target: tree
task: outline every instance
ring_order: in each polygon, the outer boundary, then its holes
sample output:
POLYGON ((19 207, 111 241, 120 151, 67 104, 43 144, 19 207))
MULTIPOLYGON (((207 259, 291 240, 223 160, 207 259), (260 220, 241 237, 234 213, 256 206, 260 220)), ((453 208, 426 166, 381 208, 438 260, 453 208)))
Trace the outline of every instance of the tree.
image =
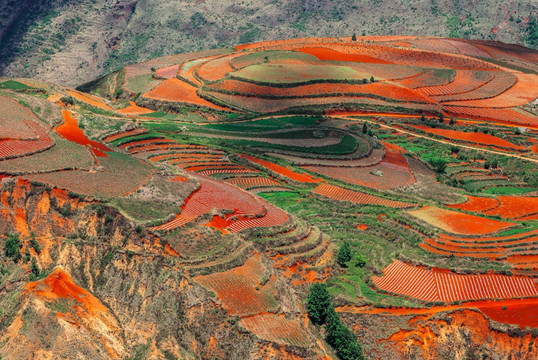
POLYGON ((450 122, 449 123, 450 125, 454 125, 455 124, 455 120, 453 116, 450 117, 450 122))
POLYGON ((355 334, 344 325, 332 306, 327 314, 326 337, 327 341, 336 351, 339 358, 343 360, 363 360, 364 358, 361 345, 358 342, 355 334))
POLYGON ((346 263, 351 260, 352 257, 351 252, 351 248, 349 242, 345 241, 339 249, 338 251, 337 258, 338 263, 342 266, 346 266, 346 263))
POLYGON ((443 123, 444 121, 444 114, 442 113, 440 113, 439 118, 439 123, 443 123))
POLYGON ((363 84, 367 84, 367 79, 365 78, 363 78, 362 81, 363 84))
POLYGON ((425 115, 423 114, 421 114, 420 120, 422 121, 420 122, 425 122, 426 118, 425 120, 425 115))
POLYGON ((40 270, 36 260, 35 257, 32 257, 31 265, 30 267, 31 271, 29 276, 29 280, 32 281, 33 281, 39 277, 41 271, 40 270))
POLYGON ((442 174, 445 172, 447 163, 446 160, 438 158, 434 158, 429 161, 432 166, 437 173, 442 174))
POLYGON ((7 257, 11 258, 14 262, 18 262, 22 257, 21 252, 20 250, 22 246, 19 239, 18 235, 14 234, 9 234, 6 240, 4 250, 7 257))
POLYGON ((310 293, 307 298, 307 310, 308 314, 312 321, 316 324, 320 324, 324 323, 329 308, 332 308, 331 299, 325 284, 317 283, 312 285, 310 289, 310 293))
POLYGON ((375 81, 374 77, 372 76, 371 75, 370 82, 372 83, 376 82, 375 81))
POLYGON ((357 39, 356 34, 353 34, 352 37, 352 41, 356 41, 357 39))
POLYGON ((368 132, 367 126, 366 122, 364 123, 363 124, 362 133, 365 134, 369 133, 368 132))

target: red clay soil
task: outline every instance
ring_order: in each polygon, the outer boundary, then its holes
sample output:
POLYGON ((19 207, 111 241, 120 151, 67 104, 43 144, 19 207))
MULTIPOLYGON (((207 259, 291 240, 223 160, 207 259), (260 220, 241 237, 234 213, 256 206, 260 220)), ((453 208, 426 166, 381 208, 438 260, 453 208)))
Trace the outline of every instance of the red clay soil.
POLYGON ((522 125, 530 125, 534 127, 538 127, 538 117, 530 113, 507 108, 501 109, 495 108, 486 108, 455 106, 446 106, 444 107, 447 112, 462 116, 484 120, 491 120, 502 123, 522 125))
POLYGON ((216 81, 221 79, 225 77, 227 73, 235 71, 230 64, 231 59, 236 55, 231 55, 209 60, 196 68, 196 74, 201 78, 207 81, 216 81))
POLYGON ((526 326, 533 328, 538 327, 538 315, 534 316, 538 309, 538 298, 525 298, 523 299, 512 299, 495 301, 491 300, 470 301, 455 305, 440 305, 422 308, 399 308, 395 307, 389 308, 377 308, 369 306, 358 307, 354 306, 344 306, 336 308, 337 313, 385 314, 392 316, 419 315, 434 315, 441 312, 465 309, 478 309, 495 321, 502 323, 519 325, 523 330, 526 326), (524 316, 525 312, 532 316, 524 316))
POLYGON ((478 132, 465 132, 452 130, 433 128, 428 127, 420 125, 407 125, 413 128, 419 129, 428 133, 438 135, 445 138, 464 141, 473 144, 488 145, 503 148, 507 148, 516 150, 520 150, 525 149, 525 147, 517 145, 505 140, 495 136, 478 132))
POLYGON ((128 107, 121 109, 118 110, 118 112, 123 114, 126 115, 140 115, 145 114, 152 113, 155 111, 150 109, 138 106, 133 101, 129 101, 130 105, 128 107))
POLYGON ((486 274, 473 275, 469 274, 463 275, 453 273, 446 269, 438 269, 428 270, 422 267, 413 266, 394 259, 392 264, 383 269, 383 277, 372 276, 372 281, 381 290, 426 301, 437 301, 448 302, 468 300, 494 299, 532 297, 538 297, 538 289, 533 280, 527 277, 486 274))
POLYGON ((514 223, 493 220, 454 211, 441 209, 433 206, 425 206, 420 209, 407 212, 408 213, 432 225, 450 233, 465 235, 484 235, 499 231, 517 225, 514 223))
POLYGON ((504 218, 516 219, 527 216, 532 215, 538 214, 538 197, 510 196, 498 196, 497 198, 500 202, 500 206, 490 210, 484 212, 488 215, 498 215, 504 218))
POLYGON ((316 84, 300 85, 289 88, 281 88, 254 84, 233 79, 227 79, 220 82, 207 86, 207 90, 215 89, 240 95, 253 96, 265 96, 286 98, 287 97, 296 98, 309 97, 313 95, 320 96, 324 95, 327 96, 344 95, 348 96, 359 95, 386 98, 402 102, 436 103, 428 97, 407 88, 394 84, 386 82, 380 82, 365 84, 320 83, 316 84))
POLYGON ((202 106, 218 110, 226 111, 230 111, 230 110, 211 103, 206 100, 199 97, 196 92, 197 88, 187 83, 176 78, 172 78, 162 82, 162 83, 149 92, 143 95, 144 97, 157 100, 177 102, 202 106))
POLYGON ((529 333, 519 336, 491 329, 489 320, 478 311, 464 309, 447 314, 439 319, 418 316, 410 320, 406 329, 402 329, 383 341, 396 343, 402 358, 406 358, 410 354, 416 354, 416 358, 433 359, 443 359, 447 353, 451 353, 453 359, 464 359, 469 352, 482 353, 488 359, 497 358, 525 360, 537 359, 538 351, 534 342, 535 338, 529 333), (462 335, 462 333, 468 334, 468 338, 463 348, 455 347, 452 339, 462 335))
POLYGON ((101 99, 95 96, 93 96, 88 94, 77 92, 79 91, 66 90, 67 93, 76 99, 80 101, 102 109, 114 112, 115 110, 109 106, 101 99))
POLYGON ((386 64, 390 64, 391 62, 383 60, 370 56, 366 55, 354 54, 349 54, 336 51, 328 48, 322 47, 305 47, 296 49, 301 52, 316 56, 319 60, 356 62, 373 63, 386 64))
POLYGON ((507 108, 517 106, 525 105, 538 98, 538 75, 521 73, 518 72, 514 74, 517 78, 517 83, 504 92, 494 97, 487 99, 464 101, 456 101, 447 103, 447 105, 476 107, 495 108, 507 108))
POLYGON ((120 138, 143 134, 148 132, 146 129, 142 128, 139 128, 132 130, 113 135, 107 136, 102 140, 105 142, 110 142, 120 138))
POLYGON ((367 204, 383 206, 395 208, 408 208, 418 205, 416 204, 403 202, 390 200, 356 191, 349 190, 332 185, 326 184, 321 184, 313 190, 313 193, 327 197, 335 200, 344 201, 361 204, 367 204))
POLYGON ((247 260, 245 264, 227 271, 203 276, 198 276, 192 279, 205 287, 214 291, 225 309, 227 309, 229 314, 233 316, 249 316, 267 313, 278 309, 277 296, 276 278, 273 274, 265 285, 260 285, 264 275, 268 271, 261 262, 261 255, 257 253, 247 260))
POLYGON ((54 140, 47 135, 48 129, 34 121, 29 120, 26 123, 31 130, 36 134, 36 140, 26 140, 6 139, 0 140, 0 159, 8 157, 10 158, 17 157, 46 150, 54 146, 54 140))
POLYGON ((81 129, 78 125, 77 121, 68 110, 62 110, 62 115, 64 119, 64 123, 56 128, 56 132, 66 139, 84 146, 88 146, 93 153, 97 156, 102 157, 108 157, 103 151, 113 151, 101 143, 95 141, 89 140, 81 129))
POLYGON ((449 205, 445 206, 455 209, 463 210, 465 211, 482 212, 492 209, 500 205, 500 203, 496 198, 480 197, 466 195, 467 201, 459 204, 449 205))
POLYGON ((295 172, 279 165, 270 162, 265 160, 260 159, 247 155, 240 154, 240 157, 248 160, 254 163, 262 166, 282 176, 297 182, 313 183, 317 183, 322 181, 322 179, 317 179, 305 173, 301 174, 295 172))
POLYGON ((25 287, 25 293, 33 293, 42 298, 49 301, 59 299, 74 299, 90 313, 102 312, 106 312, 107 310, 100 301, 88 292, 74 283, 69 275, 60 269, 58 268, 44 280, 27 283, 25 287))
POLYGON ((173 65, 166 67, 158 69, 155 72, 156 75, 162 78, 168 79, 176 77, 177 74, 179 69, 179 64, 175 64, 177 65, 173 65))
POLYGON ((309 337, 305 330, 302 327, 299 321, 286 319, 284 316, 269 314, 264 314, 242 319, 238 324, 254 334, 259 338, 283 345, 291 345, 305 347, 309 346, 309 337))

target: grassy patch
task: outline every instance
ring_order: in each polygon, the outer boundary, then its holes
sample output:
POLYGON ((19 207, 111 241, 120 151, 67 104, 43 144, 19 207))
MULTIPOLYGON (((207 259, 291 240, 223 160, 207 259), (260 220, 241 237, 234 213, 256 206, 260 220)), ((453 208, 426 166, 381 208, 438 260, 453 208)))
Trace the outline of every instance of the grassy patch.
POLYGON ((33 88, 23 83, 18 82, 13 80, 10 80, 0 83, 0 88, 4 89, 15 90, 20 90, 33 89, 33 88))

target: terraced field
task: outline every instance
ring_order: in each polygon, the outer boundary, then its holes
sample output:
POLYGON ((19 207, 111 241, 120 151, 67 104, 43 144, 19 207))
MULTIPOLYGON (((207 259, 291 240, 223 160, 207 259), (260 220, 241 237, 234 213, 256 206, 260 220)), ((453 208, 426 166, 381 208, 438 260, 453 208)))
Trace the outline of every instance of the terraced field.
MULTIPOLYGON (((22 284, 59 266, 98 296, 106 296, 106 308, 118 323, 117 332, 133 356, 216 358, 335 359, 343 358, 336 337, 346 336, 345 344, 362 343, 354 359, 436 358, 434 349, 458 356, 478 344, 483 358, 535 359, 536 345, 524 339, 532 339, 531 320, 538 295, 538 156, 538 117, 535 104, 538 77, 534 72, 536 51, 474 40, 389 36, 379 37, 297 39, 246 44, 232 48, 169 56, 131 65, 74 90, 45 82, 21 79, 0 81, 0 231, 4 246, 1 272, 6 284, 22 284), (318 283, 329 296, 327 318, 318 324, 310 302, 318 283), (481 334, 496 341, 505 335, 511 339, 505 350, 460 335, 473 333, 481 320, 481 334), (8 257, 15 234, 20 237, 20 259, 8 257), (470 320, 458 323, 458 311, 465 311, 470 320), (125 306, 126 296, 138 310, 125 306), (452 319, 460 328, 452 335, 452 319), (163 324, 152 322, 157 313, 163 324), (434 320, 435 330, 425 326, 434 320)), ((35 313, 22 311, 20 337, 28 333, 27 318, 35 313)), ((74 335, 88 323, 66 322, 74 335)))

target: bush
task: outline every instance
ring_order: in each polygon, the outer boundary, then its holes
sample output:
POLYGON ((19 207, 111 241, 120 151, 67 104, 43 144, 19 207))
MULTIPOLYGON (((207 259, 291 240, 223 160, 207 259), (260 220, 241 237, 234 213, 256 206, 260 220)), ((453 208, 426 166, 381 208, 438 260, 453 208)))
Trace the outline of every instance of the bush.
POLYGON ((355 266, 358 267, 362 268, 363 267, 366 265, 366 260, 363 256, 359 255, 356 258, 355 266))
POLYGON ((332 308, 330 296, 328 292, 325 284, 317 283, 312 285, 310 289, 310 293, 307 298, 307 311, 310 318, 315 324, 320 324, 324 323, 326 318, 328 309, 332 308))
POLYGON ((20 249, 21 249, 22 245, 19 238, 17 234, 9 234, 6 240, 4 250, 7 257, 12 259, 14 262, 18 262, 22 257, 20 249))
POLYGON ((35 250, 37 254, 40 254, 41 251, 40 246, 38 242, 35 237, 35 234, 32 233, 31 236, 32 236, 30 242, 31 247, 35 250))

